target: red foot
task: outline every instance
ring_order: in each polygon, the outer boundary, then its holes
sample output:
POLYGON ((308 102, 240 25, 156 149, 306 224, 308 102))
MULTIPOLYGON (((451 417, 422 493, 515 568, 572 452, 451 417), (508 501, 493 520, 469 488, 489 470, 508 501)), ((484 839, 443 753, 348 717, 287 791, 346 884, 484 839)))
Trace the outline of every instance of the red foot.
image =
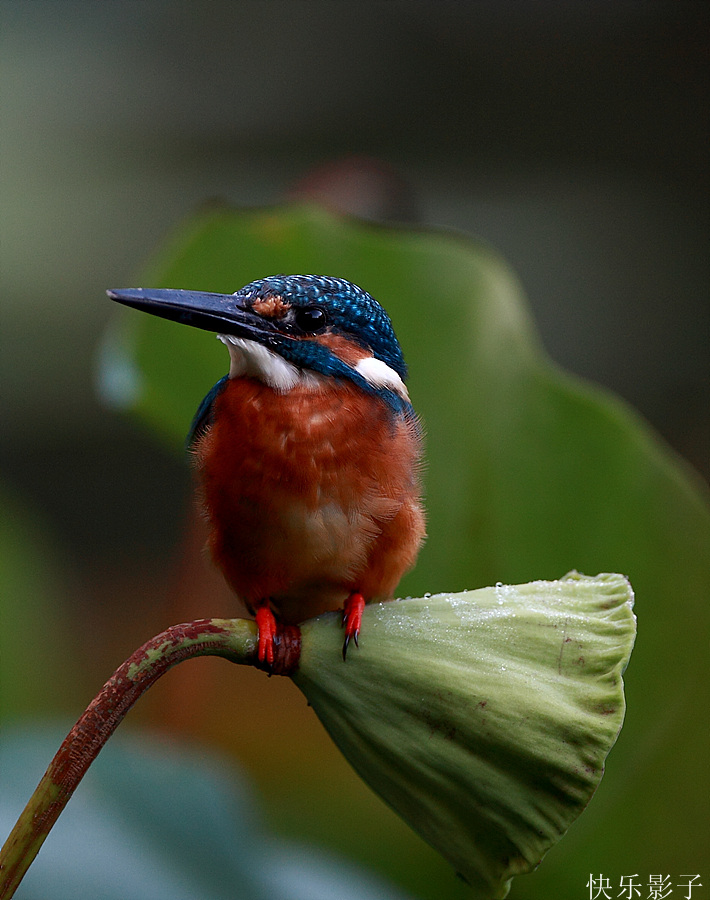
POLYGON ((342 654, 345 661, 349 643, 352 637, 356 646, 358 646, 358 638, 361 625, 363 612, 365 607, 365 600, 361 593, 352 592, 344 605, 343 622, 345 629, 345 636, 342 654))
POLYGON ((255 616, 258 629, 258 658, 259 662, 268 664, 269 666, 273 665, 274 657, 274 642, 277 632, 277 624, 273 613, 269 605, 268 601, 265 601, 257 608, 255 616))

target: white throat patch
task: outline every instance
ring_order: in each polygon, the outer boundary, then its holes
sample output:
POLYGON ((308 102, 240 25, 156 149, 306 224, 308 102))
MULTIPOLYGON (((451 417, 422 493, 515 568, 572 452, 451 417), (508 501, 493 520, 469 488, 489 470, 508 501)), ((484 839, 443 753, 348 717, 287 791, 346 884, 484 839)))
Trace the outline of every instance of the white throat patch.
MULTIPOLYGON (((255 378, 281 393, 286 393, 297 385, 314 389, 320 388, 324 382, 324 377, 311 370, 299 368, 279 355, 256 341, 231 335, 218 334, 217 338, 227 346, 230 356, 230 379, 246 376, 255 378)), ((383 388, 391 390, 409 403, 409 395, 406 387, 397 372, 380 359, 370 356, 359 360, 353 368, 362 377, 375 388, 383 388)))
POLYGON ((317 373, 299 368, 256 341, 231 335, 216 335, 227 346, 230 356, 230 365, 229 378, 248 376, 261 381, 281 393, 289 392, 296 384, 317 388, 322 380, 317 373))

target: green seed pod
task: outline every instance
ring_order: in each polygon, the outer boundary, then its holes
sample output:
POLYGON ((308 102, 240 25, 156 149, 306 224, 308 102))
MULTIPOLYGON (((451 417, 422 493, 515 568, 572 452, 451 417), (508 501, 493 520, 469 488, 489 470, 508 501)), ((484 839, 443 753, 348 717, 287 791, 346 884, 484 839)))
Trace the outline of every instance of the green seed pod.
POLYGON ((605 574, 592 578, 573 573, 561 580, 491 588, 369 605, 364 614, 359 650, 351 646, 345 665, 341 658, 342 634, 338 615, 328 614, 303 624, 301 660, 293 678, 344 755, 363 779, 465 878, 479 898, 504 898, 512 876, 532 871, 585 807, 603 775, 604 762, 622 726, 624 705, 622 677, 635 637, 632 588, 622 575, 605 574))

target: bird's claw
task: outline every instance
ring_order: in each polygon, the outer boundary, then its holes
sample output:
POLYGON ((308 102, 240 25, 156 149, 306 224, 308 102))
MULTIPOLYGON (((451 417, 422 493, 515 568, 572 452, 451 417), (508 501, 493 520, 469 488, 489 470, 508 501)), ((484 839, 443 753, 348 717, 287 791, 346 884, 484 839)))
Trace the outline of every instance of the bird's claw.
POLYGON ((258 643, 257 654, 259 662, 271 668, 274 661, 274 644, 277 634, 277 625, 275 617, 268 603, 269 602, 265 602, 257 608, 255 615, 258 631, 258 643))
POLYGON ((344 662, 346 660, 348 648, 351 638, 357 647, 359 647, 358 639, 362 621, 362 617, 365 606, 365 601, 363 595, 353 592, 348 598, 344 605, 343 618, 343 624, 345 628, 345 634, 342 653, 344 662))

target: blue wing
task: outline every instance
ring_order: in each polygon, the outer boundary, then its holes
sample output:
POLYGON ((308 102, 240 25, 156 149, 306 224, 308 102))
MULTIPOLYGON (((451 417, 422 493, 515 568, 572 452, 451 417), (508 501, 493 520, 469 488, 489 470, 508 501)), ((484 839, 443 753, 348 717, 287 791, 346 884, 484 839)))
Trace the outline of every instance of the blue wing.
POLYGON ((213 418, 213 405, 215 400, 224 388, 228 380, 229 376, 225 374, 210 390, 202 401, 194 417, 189 430, 186 442, 188 449, 192 447, 196 441, 202 436, 207 428, 212 424, 213 418))

